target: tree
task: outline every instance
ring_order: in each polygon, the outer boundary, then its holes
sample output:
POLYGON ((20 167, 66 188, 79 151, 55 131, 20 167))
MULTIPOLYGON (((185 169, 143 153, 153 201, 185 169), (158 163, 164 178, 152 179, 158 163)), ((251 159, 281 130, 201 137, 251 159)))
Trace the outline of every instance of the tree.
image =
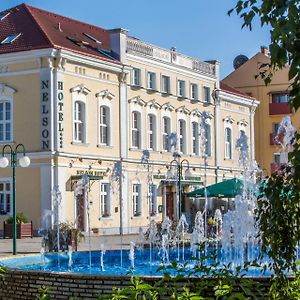
MULTIPOLYGON (((286 277, 286 270, 292 270, 296 272, 296 250, 300 240, 300 134, 296 131, 293 151, 289 153, 289 163, 285 165, 276 173, 266 180, 263 189, 264 194, 258 201, 257 215, 262 243, 262 249, 271 259, 270 267, 274 270, 275 276, 270 293, 271 299, 299 299, 300 295, 299 284, 299 273, 294 286, 286 277)), ((290 105, 296 112, 300 105, 300 0, 239 0, 234 8, 229 11, 229 16, 234 10, 243 20, 243 26, 252 29, 252 22, 255 17, 259 18, 262 26, 270 26, 270 32, 271 42, 269 46, 270 56, 270 63, 260 65, 260 73, 256 76, 261 76, 267 84, 271 82, 273 72, 288 65, 290 69, 288 79, 292 81, 290 95, 290 105)))

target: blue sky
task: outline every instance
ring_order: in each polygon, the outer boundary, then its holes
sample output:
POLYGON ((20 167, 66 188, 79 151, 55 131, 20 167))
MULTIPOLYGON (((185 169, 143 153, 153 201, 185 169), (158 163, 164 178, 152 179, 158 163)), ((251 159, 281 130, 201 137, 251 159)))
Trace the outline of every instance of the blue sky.
POLYGON ((227 11, 234 6, 237 0, 153 0, 149 1, 141 0, 70 0, 30 0, 26 1, 10 0, 0 0, 0 11, 15 6, 24 2, 30 5, 109 29, 121 27, 129 30, 129 34, 148 42, 168 49, 175 46, 179 52, 203 60, 217 59, 221 62, 221 78, 233 71, 232 62, 237 55, 242 54, 251 57, 259 51, 261 45, 269 45, 269 32, 267 28, 262 29, 257 21, 252 32, 247 29, 241 29, 242 22, 239 17, 234 14, 228 18, 227 11))

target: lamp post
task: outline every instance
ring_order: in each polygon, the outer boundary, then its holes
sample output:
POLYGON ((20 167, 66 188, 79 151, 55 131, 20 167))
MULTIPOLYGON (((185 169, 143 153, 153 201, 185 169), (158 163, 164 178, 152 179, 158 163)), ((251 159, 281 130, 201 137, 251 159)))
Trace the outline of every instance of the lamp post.
POLYGON ((17 251, 16 250, 16 240, 17 236, 16 217, 16 170, 15 170, 18 162, 17 159, 18 149, 22 147, 22 151, 23 155, 19 160, 19 165, 22 167, 28 167, 30 164, 30 159, 25 154, 25 148, 23 144, 20 144, 16 145, 14 149, 11 145, 7 144, 3 146, 2 152, 2 156, 0 159, 0 166, 1 168, 5 168, 9 165, 9 161, 7 157, 5 157, 5 154, 10 154, 10 166, 12 167, 13 173, 13 187, 12 191, 13 195, 13 255, 16 255, 17 251), (4 153, 6 149, 10 149, 8 153, 4 153))
POLYGON ((181 209, 182 201, 182 187, 181 183, 182 175, 184 164, 188 165, 186 166, 185 177, 190 176, 191 176, 191 173, 189 165, 189 161, 186 159, 181 160, 181 156, 179 153, 175 152, 173 154, 174 159, 169 163, 169 168, 167 176, 168 178, 172 178, 173 177, 172 166, 175 165, 177 172, 177 189, 178 193, 177 200, 178 201, 177 206, 177 216, 179 220, 181 216, 181 215, 182 207, 181 209))

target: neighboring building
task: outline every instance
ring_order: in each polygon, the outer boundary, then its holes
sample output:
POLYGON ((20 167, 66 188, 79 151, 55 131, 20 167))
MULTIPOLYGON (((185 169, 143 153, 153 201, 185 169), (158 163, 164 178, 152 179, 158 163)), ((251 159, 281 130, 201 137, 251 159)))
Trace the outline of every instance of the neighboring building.
POLYGON ((248 60, 245 59, 243 64, 225 78, 223 82, 259 100, 260 104, 255 115, 255 157, 261 168, 267 171, 268 175, 277 170, 280 165, 280 154, 282 147, 274 140, 280 123, 285 115, 289 115, 295 128, 299 129, 300 122, 299 113, 294 114, 291 109, 288 103, 289 99, 289 91, 291 83, 288 79, 289 66, 274 73, 270 84, 266 86, 260 77, 254 77, 261 71, 259 68, 262 63, 269 63, 270 59, 268 55, 268 49, 265 47, 261 47, 261 51, 248 60))
MULTIPOLYGON (((54 222, 55 201, 50 192, 58 185, 62 196, 59 211, 59 221, 73 221, 81 230, 88 230, 87 203, 79 185, 84 174, 89 177, 90 228, 99 228, 101 233, 120 233, 137 232, 140 227, 146 227, 152 219, 160 222, 166 215, 175 220, 178 215, 178 199, 176 195, 176 170, 172 152, 179 153, 183 168, 182 191, 189 191, 202 186, 205 181, 209 184, 242 175, 235 143, 241 131, 246 133, 252 146, 254 140, 253 131, 254 111, 258 104, 256 100, 231 88, 219 81, 219 62, 203 62, 178 53, 174 48, 167 50, 148 44, 130 36, 122 29, 107 30, 22 4, 0 14, 0 51, 0 144, 23 143, 31 159, 30 168, 17 170, 17 211, 23 211, 34 223, 35 229, 54 222), (170 138, 177 132, 177 146, 170 149, 170 138)), ((0 185, 2 221, 11 213, 12 174, 10 169, 1 169, 0 185)), ((182 209, 188 216, 199 208, 200 202, 186 199, 182 196, 182 209)), ((252 149, 249 157, 253 159, 254 153, 252 149)))

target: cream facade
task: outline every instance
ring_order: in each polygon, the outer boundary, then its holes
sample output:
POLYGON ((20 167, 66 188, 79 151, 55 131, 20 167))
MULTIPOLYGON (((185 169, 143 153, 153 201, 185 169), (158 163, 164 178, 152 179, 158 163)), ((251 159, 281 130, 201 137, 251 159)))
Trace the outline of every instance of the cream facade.
MULTIPOLYGON (((23 143, 32 162, 28 168, 17 168, 17 212, 23 212, 33 222, 35 230, 49 226, 56 222, 56 211, 60 222, 70 221, 84 231, 88 231, 88 214, 90 221, 90 228, 99 230, 101 234, 138 232, 140 227, 146 228, 152 219, 158 222, 167 216, 177 220, 180 206, 190 221, 201 205, 201 200, 186 199, 184 193, 222 180, 242 176, 235 144, 242 131, 247 135, 250 147, 249 159, 254 160, 254 113, 258 103, 255 99, 220 86, 218 61, 203 62, 181 54, 174 49, 166 50, 131 37, 122 28, 109 31, 111 48, 117 60, 106 60, 65 49, 51 48, 4 54, 0 54, 0 109, 6 117, 0 121, 0 133, 1 145, 23 143), (83 174, 89 179, 87 196, 83 194, 80 184, 83 174), (178 166, 182 167, 181 190, 183 203, 179 204, 178 166), (59 187, 62 198, 58 206, 53 195, 53 187, 59 187)), ((0 170, 1 222, 11 214, 12 170, 8 168, 0 170)), ((226 209, 226 202, 216 202, 222 209, 226 209)))

